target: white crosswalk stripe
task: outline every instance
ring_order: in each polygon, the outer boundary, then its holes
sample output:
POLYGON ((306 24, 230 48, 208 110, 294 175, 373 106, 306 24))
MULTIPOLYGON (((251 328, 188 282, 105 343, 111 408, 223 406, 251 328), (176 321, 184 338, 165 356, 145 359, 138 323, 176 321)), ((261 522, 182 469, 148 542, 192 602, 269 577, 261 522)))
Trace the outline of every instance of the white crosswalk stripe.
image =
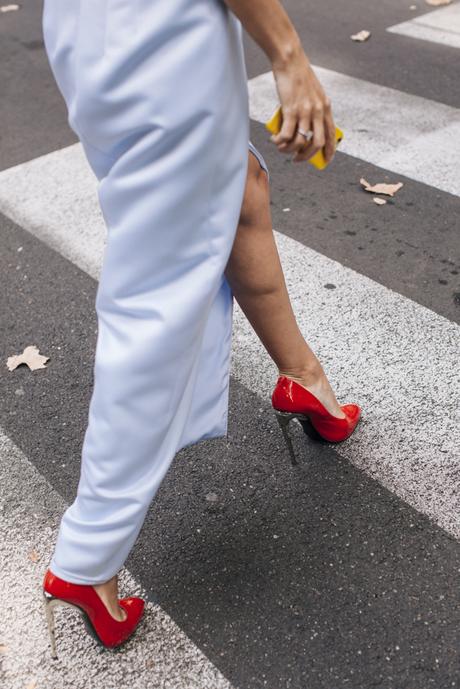
MULTIPOLYGON (((0 429, 0 548, 2 563, 0 582, 0 596, 3 601, 14 600, 18 605, 2 607, 2 621, 1 644, 6 647, 2 653, 1 686, 10 689, 23 689, 28 686, 45 687, 51 689, 68 686, 67 679, 71 676, 71 689, 101 689, 101 677, 105 677, 104 689, 127 686, 131 689, 156 689, 160 687, 179 689, 231 689, 231 685, 159 606, 148 603, 143 621, 134 639, 124 648, 122 664, 117 654, 94 652, 94 644, 88 635, 81 633, 81 621, 77 613, 56 610, 57 661, 51 662, 48 636, 41 596, 41 583, 43 568, 49 561, 58 526, 65 504, 53 488, 0 429)), ((121 595, 144 595, 142 590, 127 570, 123 569, 120 575, 121 595)))
POLYGON ((85 158, 80 144, 73 145, 0 172, 0 211, 60 253, 94 278, 98 277, 104 247, 106 232, 97 198, 97 182, 85 158))
MULTIPOLYGON (((428 515, 453 535, 460 537, 459 513, 453 478, 460 470, 458 408, 458 384, 459 326, 360 274, 277 232, 276 237, 299 323, 305 336, 329 371, 339 400, 358 402, 364 409, 361 430, 336 448, 337 452, 364 470, 415 508, 428 515), (324 289, 326 282, 335 285, 336 289, 324 289)), ((83 158, 79 144, 0 173, 0 210, 94 277, 98 276, 106 230, 97 203, 96 181, 83 158), (73 187, 77 178, 78 190, 73 187)), ((236 307, 233 349, 233 375, 264 399, 269 396, 273 382, 273 365, 240 311, 236 307)))
MULTIPOLYGON (((452 194, 460 195, 459 161, 460 157, 460 110, 431 100, 372 83, 314 65, 314 70, 332 101, 335 122, 344 132, 344 137, 340 145, 339 151, 452 194)), ((278 103, 272 71, 260 75, 249 81, 250 113, 254 120, 265 122, 271 115, 278 103)), ((381 180, 368 180, 371 184, 381 180)))
POLYGON ((398 34, 418 39, 437 43, 456 48, 460 48, 460 3, 456 3, 447 7, 443 7, 439 9, 424 14, 407 21, 388 27, 387 31, 391 33, 398 34))

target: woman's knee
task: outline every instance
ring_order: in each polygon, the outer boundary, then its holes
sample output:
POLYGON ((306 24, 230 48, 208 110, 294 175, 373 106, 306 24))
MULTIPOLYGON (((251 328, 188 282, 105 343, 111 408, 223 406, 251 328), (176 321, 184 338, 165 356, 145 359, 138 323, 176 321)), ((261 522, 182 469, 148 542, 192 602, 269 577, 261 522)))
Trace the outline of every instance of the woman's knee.
POLYGON ((267 211, 269 207, 269 186, 267 174, 261 167, 257 159, 253 154, 249 154, 250 156, 246 184, 240 216, 240 224, 249 225, 257 224, 260 220, 261 214, 267 211))

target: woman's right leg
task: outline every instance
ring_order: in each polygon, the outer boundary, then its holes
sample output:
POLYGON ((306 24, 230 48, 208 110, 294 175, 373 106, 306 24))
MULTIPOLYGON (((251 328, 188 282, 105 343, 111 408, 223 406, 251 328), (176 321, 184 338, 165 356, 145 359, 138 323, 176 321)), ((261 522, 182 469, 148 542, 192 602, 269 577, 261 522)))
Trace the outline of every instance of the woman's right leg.
POLYGON ((340 418, 345 417, 335 396, 320 362, 305 340, 299 329, 290 301, 273 233, 270 213, 268 177, 255 156, 250 153, 247 179, 242 209, 237 232, 225 273, 235 298, 276 365, 280 374, 290 377, 306 387, 319 398, 329 412, 340 418))

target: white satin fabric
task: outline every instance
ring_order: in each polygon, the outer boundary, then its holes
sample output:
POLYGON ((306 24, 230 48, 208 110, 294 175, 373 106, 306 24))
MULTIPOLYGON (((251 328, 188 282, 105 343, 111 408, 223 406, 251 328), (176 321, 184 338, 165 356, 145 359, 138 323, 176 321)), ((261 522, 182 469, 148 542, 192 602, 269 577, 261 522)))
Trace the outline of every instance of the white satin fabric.
POLYGON ((45 0, 43 19, 44 41, 52 70, 67 105, 70 124, 79 137, 98 180, 99 201, 107 227, 107 244, 96 301, 98 333, 94 370, 94 386, 82 452, 81 473, 76 500, 64 513, 50 569, 54 574, 74 583, 102 583, 119 571, 134 544, 148 508, 178 450, 197 441, 226 435, 233 296, 224 274, 238 224, 247 171, 249 123, 247 88, 240 23, 221 0, 45 0))

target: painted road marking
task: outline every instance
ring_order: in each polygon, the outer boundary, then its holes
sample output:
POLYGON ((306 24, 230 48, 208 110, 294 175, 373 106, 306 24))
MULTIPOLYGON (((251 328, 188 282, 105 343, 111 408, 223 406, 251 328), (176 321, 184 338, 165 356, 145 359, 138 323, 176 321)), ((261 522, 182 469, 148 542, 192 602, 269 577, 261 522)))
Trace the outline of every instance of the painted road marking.
MULTIPOLYGON (((286 236, 277 231, 276 238, 297 317, 303 333, 323 363, 341 403, 356 401, 363 409, 363 419, 359 430, 350 439, 336 446, 336 451, 455 536, 460 537, 460 514, 457 489, 460 471, 459 404, 459 327, 428 309, 286 236)), ((99 274, 106 229, 97 203, 96 181, 83 158, 78 144, 0 173, 0 210, 94 277, 99 274)), ((231 374, 263 399, 268 399, 273 383, 273 364, 236 304, 231 374)))
MULTIPOLYGON (((335 451, 456 537, 460 539, 460 508, 458 487, 460 483, 460 370, 458 364, 460 352, 460 327, 430 310, 278 232, 275 236, 292 304, 302 333, 322 363, 340 403, 354 402, 362 407, 361 425, 349 439, 334 446, 335 451)), ((263 399, 269 399, 275 380, 273 363, 238 306, 235 302, 232 350, 232 375, 263 399)), ((308 463, 308 443, 303 452, 308 463)))
MULTIPOLYGON (((390 171, 402 174, 412 179, 453 194, 460 195, 460 176, 459 171, 460 149, 460 110, 434 101, 386 87, 320 67, 312 66, 332 101, 335 121, 344 132, 344 138, 340 145, 340 151, 390 171)), ((272 72, 268 72, 249 80, 250 114, 252 119, 263 122, 269 119, 279 102, 272 72)))
POLYGON ((460 48, 460 2, 446 7, 441 8, 387 28, 388 32, 407 36, 413 38, 429 41, 456 48, 460 48))
POLYGON ((75 144, 0 172, 0 209, 8 216, 75 264, 94 278, 98 278, 105 242, 106 231, 97 198, 97 180, 93 174, 85 158, 81 144, 75 144))
MULTIPOLYGON (((61 608, 56 611, 58 660, 53 662, 50 655, 49 639, 42 606, 41 587, 43 573, 50 560, 61 516, 66 506, 62 498, 0 429, 0 547, 2 566, 0 581, 0 596, 3 602, 1 643, 7 647, 1 655, 3 686, 15 688, 30 686, 53 688, 70 686, 74 689, 106 689, 110 687, 129 687, 133 689, 155 689, 159 687, 174 687, 178 689, 231 689, 231 685, 160 607, 149 602, 138 633, 119 654, 103 652, 85 632, 82 621, 76 612, 61 608), (36 563, 30 558, 34 550, 38 559, 36 563)), ((145 595, 127 569, 120 571, 120 589, 122 595, 145 595)))

